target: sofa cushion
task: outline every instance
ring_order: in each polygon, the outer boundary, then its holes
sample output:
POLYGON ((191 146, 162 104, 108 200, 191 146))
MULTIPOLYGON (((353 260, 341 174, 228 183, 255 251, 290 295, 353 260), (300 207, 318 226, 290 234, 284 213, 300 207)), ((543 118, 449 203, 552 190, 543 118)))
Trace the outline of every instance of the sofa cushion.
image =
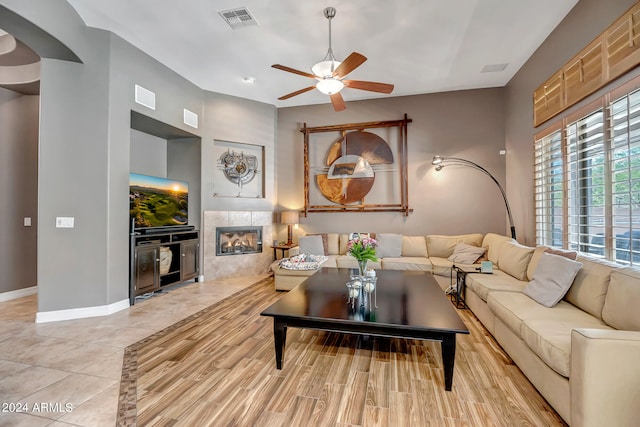
MULTIPOLYGON (((520 292, 491 292, 487 298, 487 304, 491 312, 498 318, 513 332, 522 339, 521 329, 524 319, 544 318, 551 309, 543 306, 520 292)), ((576 310, 576 307, 564 301, 560 301, 553 309, 557 312, 572 310, 576 310)))
POLYGON ((516 242, 503 242, 500 247, 500 252, 498 260, 499 269, 520 280, 527 280, 527 268, 534 251, 534 248, 521 245, 516 242))
POLYGON ((457 243, 452 254, 452 255, 447 258, 454 263, 463 264, 473 264, 485 253, 485 249, 480 247, 470 245, 463 243, 457 243))
POLYGON ((484 237, 480 246, 481 246, 487 249, 485 256, 486 256, 488 260, 493 262, 494 264, 498 264, 500 251, 502 243, 507 242, 511 242, 514 240, 511 238, 506 236, 493 233, 487 233, 484 237))
POLYGON ((529 319, 524 319, 521 330, 522 338, 530 349, 551 368, 559 374, 569 378, 571 354, 571 330, 579 328, 611 329, 600 320, 577 308, 559 311, 555 307, 548 309, 545 317, 537 317, 529 319))
POLYGON ((381 265, 383 270, 402 270, 425 271, 432 271, 432 264, 429 258, 423 257, 406 257, 388 258, 381 259, 381 265))
POLYGON ((637 313, 640 308, 640 269, 627 267, 619 269, 613 270, 611 274, 610 281, 602 313, 603 320, 609 325, 617 329, 627 330, 640 331, 640 314, 637 313))
POLYGON ((527 283, 527 282, 518 280, 503 271, 495 270, 492 274, 472 273, 466 275, 466 286, 472 290, 476 295, 486 302, 489 293, 499 291, 522 292, 527 283))
POLYGON ((349 234, 340 234, 339 237, 339 255, 346 255, 348 250, 349 234))
POLYGON ((301 254, 320 255, 325 255, 325 247, 323 243, 323 239, 321 235, 308 235, 299 237, 298 244, 299 248, 301 254))
POLYGON ((402 257, 428 257, 427 249, 426 244, 426 238, 423 236, 402 236, 402 257))
POLYGON ((454 249, 457 242, 454 236, 427 235, 426 238, 427 250, 429 257, 433 257, 448 258, 452 254, 454 249))
POLYGON ((564 299, 576 306, 598 318, 602 318, 602 308, 603 308, 612 270, 619 268, 616 264, 605 261, 583 256, 581 255, 576 259, 583 263, 583 267, 578 273, 575 278, 573 284, 565 296, 564 299))
POLYGON ((386 233, 379 233, 376 237, 378 244, 376 251, 376 256, 380 258, 391 257, 397 258, 401 256, 402 252, 402 244, 403 242, 402 235, 398 234, 386 233))
POLYGON ((471 245, 480 247, 482 240, 482 234, 467 234, 463 235, 455 235, 451 236, 435 235, 430 235, 426 236, 427 246, 427 252, 430 257, 435 257, 448 258, 453 252, 457 243, 465 243, 471 245))
POLYGON ((563 256, 555 255, 548 253, 543 253, 538 263, 532 278, 528 285, 524 288, 523 293, 546 307, 553 307, 564 297, 581 267, 582 263, 575 261, 563 256))
POLYGON ((450 277, 451 275, 451 268, 453 264, 452 262, 445 258, 437 257, 428 257, 432 265, 432 274, 441 276, 450 277))
MULTIPOLYGON (((437 257, 428 257, 432 265, 432 274, 441 276, 450 277, 453 275, 451 269, 454 263, 445 258, 437 257)), ((480 264, 465 265, 458 263, 455 265, 468 269, 475 268, 479 268, 480 264)))

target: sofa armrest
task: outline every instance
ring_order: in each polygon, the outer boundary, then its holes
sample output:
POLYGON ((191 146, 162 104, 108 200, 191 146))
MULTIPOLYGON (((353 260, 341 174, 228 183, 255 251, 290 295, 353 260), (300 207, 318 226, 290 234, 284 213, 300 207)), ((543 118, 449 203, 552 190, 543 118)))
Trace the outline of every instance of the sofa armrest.
POLYGON ((298 246, 297 246, 290 248, 288 251, 288 255, 289 257, 299 255, 300 253, 300 247, 298 246))
POLYGON ((640 332, 632 331, 597 329, 574 329, 571 338, 571 365, 570 378, 571 400, 571 425, 584 427, 610 425, 625 426, 637 425, 640 415, 640 363, 640 332))

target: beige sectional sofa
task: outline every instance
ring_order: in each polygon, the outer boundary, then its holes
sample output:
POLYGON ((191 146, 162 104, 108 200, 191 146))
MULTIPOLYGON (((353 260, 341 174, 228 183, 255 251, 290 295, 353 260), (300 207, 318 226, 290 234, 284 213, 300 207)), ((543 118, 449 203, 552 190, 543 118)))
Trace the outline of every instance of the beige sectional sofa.
MULTIPOLYGON (((466 279, 466 302, 468 306, 534 385, 566 422, 573 426, 635 426, 640 424, 640 269, 621 266, 591 257, 578 256, 577 260, 583 264, 565 297, 555 306, 548 308, 538 303, 522 292, 529 282, 546 247, 524 247, 508 237, 490 233, 453 236, 403 236, 401 257, 380 259, 375 268, 431 271, 443 289, 449 286, 452 262, 448 260, 458 242, 486 248, 485 258, 494 264, 494 274, 469 273, 466 279)), ((355 260, 346 254, 347 235, 327 234, 328 261, 322 266, 357 268, 355 260)), ((291 289, 315 271, 287 271, 279 268, 277 262, 272 265, 277 289, 291 289)))
MULTIPOLYGON (((388 258, 382 258, 377 262, 369 262, 368 266, 377 269, 432 271, 432 265, 427 253, 426 241, 425 236, 402 236, 402 244, 401 257, 388 258)), ((327 260, 321 267, 351 268, 358 269, 357 260, 347 254, 347 244, 349 240, 349 234, 341 234, 329 233, 323 236, 326 242, 326 252, 327 260)), ((281 268, 276 260, 270 267, 274 274, 276 290, 291 290, 316 271, 312 270, 288 270, 281 268)), ((298 253, 297 248, 293 248, 288 254, 292 256, 298 253)))
POLYGON ((547 248, 543 247, 529 248, 511 243, 502 244, 497 258, 491 259, 501 269, 492 275, 472 274, 467 276, 466 302, 469 307, 539 391, 571 426, 602 426, 606 425, 627 426, 640 425, 640 270, 626 267, 589 257, 578 256, 576 260, 583 264, 565 297, 555 306, 547 308, 522 293, 532 276, 540 256, 547 248))

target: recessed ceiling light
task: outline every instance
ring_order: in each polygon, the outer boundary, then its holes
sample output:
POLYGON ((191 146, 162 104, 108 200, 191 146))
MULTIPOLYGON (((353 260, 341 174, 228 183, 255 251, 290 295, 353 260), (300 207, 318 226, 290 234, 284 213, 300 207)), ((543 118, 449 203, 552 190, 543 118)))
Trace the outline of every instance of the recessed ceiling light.
POLYGON ((481 72, 483 73, 492 72, 499 72, 505 70, 508 65, 507 63, 502 63, 500 64, 492 64, 486 65, 482 68, 481 72))
POLYGON ((255 77, 249 76, 243 78, 244 82, 248 84, 253 84, 255 81, 255 77))

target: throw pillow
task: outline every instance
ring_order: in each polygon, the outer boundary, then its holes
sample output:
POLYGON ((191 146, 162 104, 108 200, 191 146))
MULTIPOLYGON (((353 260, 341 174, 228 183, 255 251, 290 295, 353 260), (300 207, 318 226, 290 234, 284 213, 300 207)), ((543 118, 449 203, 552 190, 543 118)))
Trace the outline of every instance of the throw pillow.
POLYGON ((523 289, 523 293, 546 307, 553 307, 561 300, 568 291, 583 264, 562 256, 547 253, 543 253, 538 263, 532 279, 527 286, 523 289))
POLYGON ((554 248, 546 246, 537 246, 534 251, 527 268, 527 274, 528 280, 532 279, 534 273, 540 258, 542 254, 546 252, 551 254, 563 256, 573 260, 577 260, 577 252, 558 248, 554 248))
POLYGON ((310 236, 303 236, 299 237, 298 241, 300 250, 299 249, 300 254, 315 255, 324 255, 324 248, 322 238, 320 235, 314 235, 310 236))
POLYGON ((577 253, 576 251, 572 251, 554 248, 550 247, 545 249, 545 252, 555 255, 557 255, 562 256, 575 261, 577 258, 577 253))
POLYGON ((448 260, 455 263, 464 264, 474 264, 485 252, 485 248, 478 247, 463 243, 458 243, 455 247, 452 255, 448 257, 448 260))
POLYGON ((316 234, 308 234, 305 236, 317 236, 315 235, 321 236, 323 245, 323 251, 324 249, 323 255, 328 255, 329 251, 328 250, 328 235, 325 233, 318 233, 316 234))
POLYGON ((376 256, 380 258, 396 258, 401 256, 402 250, 402 235, 397 234, 385 233, 378 233, 377 236, 378 246, 376 250, 376 256))

